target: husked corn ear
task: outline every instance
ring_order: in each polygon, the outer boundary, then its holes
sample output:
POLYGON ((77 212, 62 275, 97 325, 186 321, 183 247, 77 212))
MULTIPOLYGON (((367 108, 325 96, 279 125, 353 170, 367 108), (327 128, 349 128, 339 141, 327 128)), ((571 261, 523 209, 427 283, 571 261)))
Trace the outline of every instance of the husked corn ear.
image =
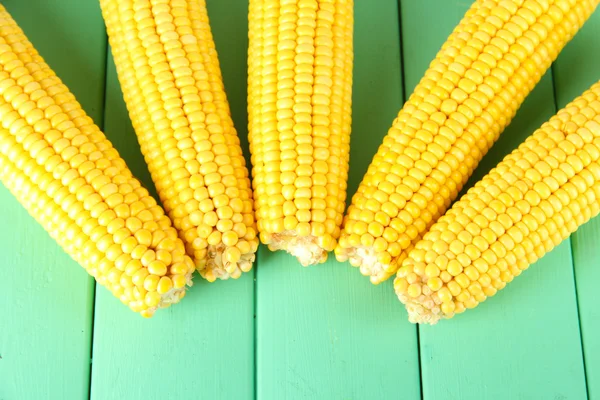
POLYGON ((0 178, 3 183, 28 211, 49 233, 67 253, 125 304, 146 317, 152 316, 156 309, 178 302, 185 294, 185 285, 190 285, 194 266, 164 211, 132 175, 122 158, 65 86, 43 60, 5 9, 0 4, 0 178))
POLYGON ((406 305, 412 322, 435 324, 440 318, 449 318, 477 305, 494 294, 563 240, 600 211, 600 81, 547 122, 461 198, 430 230, 408 255, 398 272, 394 285, 400 300, 406 305))
POLYGON ((600 0, 477 0, 442 47, 412 95, 398 115, 373 160, 350 206, 336 253, 338 261, 348 260, 374 283, 382 282, 395 273, 414 245, 455 199, 477 165, 514 116, 520 106, 565 45, 593 12, 600 0))
POLYGON ((143 153, 160 197, 200 274, 207 280, 234 278, 251 269, 258 243, 249 176, 238 137, 231 118, 204 0, 101 0, 100 2, 125 101, 143 153))
POLYGON ((327 258, 327 252, 333 250, 339 236, 346 196, 349 155, 353 53, 353 0, 250 0, 249 17, 249 87, 248 94, 250 150, 252 154, 254 194, 258 228, 261 240, 272 250, 285 250, 295 256, 304 266, 324 262, 327 258))

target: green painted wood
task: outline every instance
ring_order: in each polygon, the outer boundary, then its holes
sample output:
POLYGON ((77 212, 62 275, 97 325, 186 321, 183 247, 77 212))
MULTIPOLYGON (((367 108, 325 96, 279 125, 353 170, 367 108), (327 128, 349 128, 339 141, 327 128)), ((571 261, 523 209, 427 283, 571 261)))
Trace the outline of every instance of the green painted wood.
MULTIPOLYGON (((145 320, 131 312, 106 290, 100 287, 97 292, 95 315, 91 398, 99 400, 176 399, 254 399, 254 274, 250 273, 237 280, 210 284, 195 275, 195 284, 182 302, 166 310, 160 310, 151 320, 145 320)), ((235 106, 233 116, 241 136, 246 136, 245 104, 246 88, 247 6, 243 0, 211 0, 208 4, 212 27, 223 68, 223 73, 230 100, 235 106)), ((123 101, 113 62, 110 56, 107 81, 107 107, 105 126, 106 133, 126 160, 136 175, 148 186, 152 186, 123 101)))
MULTIPOLYGON (((598 292, 597 285, 600 280, 600 219, 596 218, 580 228, 571 238, 573 249, 581 331, 584 352, 589 399, 600 399, 600 310, 598 306, 598 292)), ((562 107, 578 96, 600 79, 600 13, 598 9, 581 31, 565 49, 556 63, 554 68, 555 88, 558 106, 562 107)))
MULTIPOLYGON (((586 389, 580 341, 570 246, 567 241, 524 273, 497 295, 475 309, 432 327, 420 326, 421 366, 424 399, 586 399, 586 389)), ((407 88, 414 88, 428 64, 471 3, 470 1, 410 0, 402 2, 402 15, 404 59, 411 61, 405 64, 405 76, 407 88)), ((555 112, 551 74, 549 72, 523 105, 516 118, 482 162, 470 183, 482 176, 500 161, 502 157, 519 144, 555 112)))
MULTIPOLYGON (((89 387, 91 320, 94 288, 93 281, 80 266, 71 259, 26 212, 4 187, 0 185, 0 219, 3 227, 0 231, 0 400, 87 399, 89 387)), ((3 0, 2 2, 47 62, 68 86, 88 113, 97 123, 102 121, 105 63, 106 39, 98 5, 94 2, 81 2, 77 0, 3 0)))
MULTIPOLYGON (((420 399, 419 376, 415 328, 406 322, 406 314, 393 295, 390 281, 375 287, 348 263, 338 264, 331 253, 329 262, 304 269, 294 258, 282 252, 272 253, 262 247, 259 253, 259 264, 257 286, 257 398, 262 400, 281 399, 420 399)), ((349 191, 353 193, 402 103, 401 63, 397 3, 393 0, 359 1, 355 1, 355 48, 353 126, 349 191)))

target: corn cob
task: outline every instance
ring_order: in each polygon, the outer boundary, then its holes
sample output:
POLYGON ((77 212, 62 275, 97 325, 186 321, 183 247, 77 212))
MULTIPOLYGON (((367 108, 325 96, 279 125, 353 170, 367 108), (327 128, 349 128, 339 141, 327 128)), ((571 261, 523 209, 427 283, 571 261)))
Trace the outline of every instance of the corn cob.
POLYGON ((201 275, 208 280, 234 278, 251 269, 258 243, 249 176, 238 138, 230 114, 204 0, 100 0, 101 5, 123 93, 142 151, 163 204, 201 275))
POLYGON ((565 45, 592 13, 600 0, 477 0, 442 47, 412 95, 398 115, 373 160, 349 208, 336 254, 339 261, 348 260, 377 285, 395 273, 414 245, 455 199, 479 162, 514 116, 520 106, 565 45))
POLYGON ((449 318, 477 305, 494 294, 563 240, 600 211, 600 81, 588 91, 568 105, 540 128, 461 198, 431 229, 409 254, 398 271, 394 286, 401 301, 406 305, 412 322, 435 324, 440 318, 449 318))
POLYGON ((185 295, 185 286, 190 283, 194 266, 164 211, 132 175, 122 158, 65 86, 44 61, 6 10, 0 6, 0 178, 6 187, 71 257, 82 265, 93 277, 133 310, 149 318, 158 307, 164 307, 177 302, 185 295))
POLYGON ((250 147, 253 167, 253 182, 257 223, 261 241, 272 250, 285 250, 295 256, 304 266, 326 261, 328 251, 332 251, 339 236, 346 196, 349 154, 353 52, 353 2, 349 0, 300 0, 296 1, 272 0, 250 0, 249 19, 249 89, 248 94, 250 147))

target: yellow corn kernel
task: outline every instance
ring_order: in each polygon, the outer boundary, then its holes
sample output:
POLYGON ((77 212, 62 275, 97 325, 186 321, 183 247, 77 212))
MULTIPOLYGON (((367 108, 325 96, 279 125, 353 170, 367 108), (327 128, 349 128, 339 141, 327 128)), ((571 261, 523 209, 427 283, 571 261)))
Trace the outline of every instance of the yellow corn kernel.
POLYGON ((324 262, 327 258, 327 252, 333 250, 339 236, 346 196, 350 137, 353 53, 353 1, 334 0, 330 1, 302 0, 292 2, 277 0, 251 0, 249 4, 249 43, 248 74, 249 139, 253 168, 253 184, 258 227, 262 241, 274 250, 285 250, 295 256, 304 266, 324 262))
MULTIPOLYGON (((167 270, 176 254, 184 251, 184 246, 163 210, 134 177, 119 154, 61 81, 44 61, 6 10, 0 4, 0 16, 2 27, 0 31, 0 179, 17 199, 71 257, 82 265, 99 283, 107 288, 133 310, 147 317, 152 316, 158 307, 166 307, 179 301, 185 285, 158 292, 154 281, 162 277, 170 280, 167 270), (162 259, 144 266, 140 256, 147 252, 159 251, 162 259), (136 222, 127 223, 131 215, 137 215, 136 222)), ((185 256, 181 273, 189 286, 194 268, 192 260, 185 256)))
MULTIPOLYGON (((412 322, 435 324, 439 319, 453 317, 457 309, 435 306, 441 303, 463 304, 465 308, 473 308, 505 286, 536 260, 590 219, 600 212, 597 201, 600 197, 600 83, 599 81, 536 131, 463 196, 428 232, 403 262, 396 278, 395 290, 399 298, 407 307, 412 322), (467 248, 450 247, 449 239, 442 234, 450 224, 458 223, 460 227, 456 233, 456 237, 467 237, 470 221, 478 217, 488 220, 487 226, 501 219, 506 234, 490 238, 489 249, 481 253, 468 254, 467 248), (443 254, 455 260, 465 256, 470 263, 462 273, 441 285, 431 285, 431 277, 425 272, 443 267, 437 262, 443 254), (519 199, 519 210, 507 208, 504 214, 493 214, 488 212, 497 201, 508 196, 519 199), (550 176, 555 171, 561 171, 565 179, 552 189, 534 185, 533 180, 543 181, 542 175, 550 176), (528 218, 536 220, 536 229, 526 233, 522 231, 528 218), (470 209, 478 209, 471 218, 463 218, 470 209), (432 249, 434 254, 424 255, 423 248, 432 249), (405 285, 406 276, 412 277, 411 286, 405 285), (542 235, 547 238, 548 245, 538 238, 542 235), (578 210, 576 218, 569 210, 578 210), (575 221, 566 225, 564 221, 575 221)), ((473 243, 489 243, 480 236, 470 236, 473 243)))
POLYGON ((131 0, 100 0, 119 79, 131 119, 158 193, 174 225, 185 244, 186 252, 194 261, 201 276, 210 281, 239 277, 241 272, 251 270, 258 241, 254 217, 251 184, 237 133, 233 125, 223 84, 216 50, 209 23, 205 0, 182 0, 167 2, 160 0, 137 1, 131 0), (225 264, 223 256, 230 249, 242 253, 237 261, 225 264), (252 246, 239 246, 242 241, 252 246))
MULTIPOLYGON (((513 118, 519 107, 564 46, 593 12, 600 0, 575 0, 561 3, 560 12, 547 1, 535 0, 521 1, 515 0, 497 1, 477 0, 448 39, 397 117, 374 158, 349 208, 336 254, 340 261, 349 260, 375 283, 380 283, 394 274, 415 244, 446 210, 458 194, 478 163, 513 118), (365 246, 347 241, 363 227, 358 221, 370 224, 376 220, 388 234, 383 238, 400 246, 389 263, 382 262, 378 254, 385 254, 384 246, 365 246), (530 14, 527 7, 535 7, 539 15, 528 20, 520 14, 530 14), (378 213, 385 213, 389 218, 373 219, 378 213), (389 235, 389 229, 396 230, 396 235, 389 235), (382 192, 394 195, 381 196, 382 192), (488 21, 495 21, 496 27, 488 21)), ((488 210, 480 211, 475 203, 457 222, 461 223, 479 212, 491 215, 504 210, 500 203, 493 203, 488 210)), ((541 199, 551 191, 549 184, 540 181, 541 174, 531 174, 541 199)), ((455 239, 450 250, 462 252, 460 238, 455 239)), ((481 229, 487 228, 485 219, 471 220, 481 229)), ((456 310, 471 306, 461 302, 456 310)), ((481 237, 487 240, 491 231, 481 237)), ((475 254, 470 247, 469 255, 475 254)))

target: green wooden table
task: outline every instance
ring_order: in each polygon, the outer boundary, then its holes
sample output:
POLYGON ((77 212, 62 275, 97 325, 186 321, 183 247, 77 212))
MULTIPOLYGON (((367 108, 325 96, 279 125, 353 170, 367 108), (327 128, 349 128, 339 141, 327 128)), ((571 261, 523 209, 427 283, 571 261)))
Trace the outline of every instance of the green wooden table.
MULTIPOLYGON (((321 266, 303 268, 288 255, 271 253, 261 247, 254 271, 238 280, 209 284, 198 278, 184 302, 143 321, 100 287, 47 236, 4 187, 0 191, 0 400, 85 399, 103 400, 172 399, 427 399, 600 399, 600 218, 590 222, 495 297, 474 310, 433 327, 417 327, 408 323, 405 311, 393 294, 391 282, 374 287, 355 269, 332 260, 321 266)), ((354 115, 349 189, 352 194, 397 111, 472 0, 356 0, 354 115)), ((1 0, 30 39, 120 151, 135 174, 150 187, 151 183, 123 103, 97 0, 1 0)), ((517 117, 478 168, 472 184, 559 108, 600 78, 600 9, 572 42, 525 103, 517 117)), ((234 120, 242 136, 247 126, 246 103, 247 0, 207 0, 234 120)))

